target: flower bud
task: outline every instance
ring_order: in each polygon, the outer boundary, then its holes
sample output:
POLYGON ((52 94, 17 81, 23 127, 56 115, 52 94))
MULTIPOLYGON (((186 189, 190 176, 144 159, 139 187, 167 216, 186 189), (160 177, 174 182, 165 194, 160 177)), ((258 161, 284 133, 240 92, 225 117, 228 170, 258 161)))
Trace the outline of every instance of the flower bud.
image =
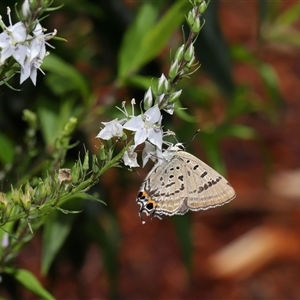
POLYGON ((183 57, 184 51, 184 45, 181 45, 178 49, 175 55, 174 60, 180 61, 183 57))
POLYGON ((82 167, 83 170, 86 171, 89 169, 89 153, 90 152, 86 151, 82 167))
POLYGON ((99 171, 99 166, 97 156, 94 154, 93 153, 92 160, 92 170, 94 174, 97 174, 99 171))
POLYGON ((180 97, 182 92, 182 90, 178 90, 180 91, 177 91, 171 94, 168 100, 168 103, 172 103, 171 104, 176 102, 180 97))
POLYGON ((72 134, 72 133, 75 129, 77 125, 77 118, 71 117, 67 123, 65 125, 63 129, 63 135, 68 136, 72 134))
POLYGON ((30 6, 29 1, 30 0, 25 0, 22 6, 21 13, 22 11, 22 16, 24 19, 25 20, 30 18, 31 14, 30 6))
POLYGON ((100 160, 105 160, 107 159, 107 155, 104 145, 101 145, 99 153, 99 156, 100 160))
POLYGON ((199 10, 201 14, 203 14, 207 8, 207 4, 204 0, 199 6, 199 10))
POLYGON ((25 193, 24 193, 21 198, 22 205, 25 211, 28 212, 29 212, 31 205, 31 196, 29 191, 25 193))
POLYGON ((169 71, 169 77, 172 81, 178 74, 179 66, 178 63, 178 62, 176 59, 172 64, 169 71))
POLYGON ((166 93, 169 92, 170 86, 170 85, 167 79, 164 74, 162 74, 158 81, 158 94, 166 93))
POLYGON ((27 122, 30 126, 30 127, 35 128, 37 127, 37 118, 36 114, 31 111, 27 109, 23 110, 23 120, 27 122))
POLYGON ((197 34, 198 33, 200 32, 201 28, 200 18, 196 18, 194 23, 195 24, 191 25, 191 30, 192 32, 197 34))
POLYGON ((155 97, 158 95, 158 91, 157 90, 158 84, 156 79, 154 80, 152 80, 151 87, 152 96, 155 97))
POLYGON ((193 11, 189 11, 188 13, 188 17, 187 15, 186 20, 189 26, 191 27, 194 23, 194 18, 193 11))
POLYGON ((81 171, 80 165, 77 161, 73 166, 71 170, 71 180, 73 184, 79 183, 78 182, 80 177, 81 171))
POLYGON ((184 54, 184 60, 187 62, 189 62, 194 59, 195 54, 194 53, 194 46, 195 45, 191 44, 184 54))
POLYGON ((5 193, 0 192, 0 211, 4 213, 5 213, 7 209, 8 201, 5 193))
POLYGON ((11 198, 15 204, 20 205, 18 206, 22 206, 22 202, 21 200, 22 194, 21 190, 14 190, 12 186, 11 188, 12 190, 11 194, 11 198))
POLYGON ((150 86, 149 88, 146 92, 144 96, 144 109, 147 110, 151 107, 152 107, 153 103, 153 99, 152 95, 151 88, 150 86))

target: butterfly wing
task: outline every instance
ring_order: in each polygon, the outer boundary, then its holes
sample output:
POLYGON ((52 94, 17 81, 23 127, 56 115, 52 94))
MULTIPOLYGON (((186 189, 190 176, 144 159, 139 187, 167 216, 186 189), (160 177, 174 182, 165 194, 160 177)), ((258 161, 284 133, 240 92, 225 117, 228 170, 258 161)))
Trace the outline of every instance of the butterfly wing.
POLYGON ((184 204, 178 212, 179 213, 183 213, 189 210, 197 211, 200 210, 204 210, 222 205, 234 199, 236 195, 234 190, 228 181, 221 175, 198 158, 186 152, 180 152, 180 158, 184 161, 183 168, 184 168, 183 172, 185 175, 185 187, 188 195, 184 202, 184 204))
POLYGON ((177 172, 176 167, 181 161, 178 157, 174 156, 169 162, 166 161, 158 162, 153 168, 145 179, 141 187, 140 192, 138 196, 137 201, 141 206, 141 212, 146 212, 147 215, 153 214, 152 215, 160 218, 164 215, 174 215, 179 209, 182 205, 184 198, 185 198, 181 191, 181 184, 176 179, 178 176, 177 172))

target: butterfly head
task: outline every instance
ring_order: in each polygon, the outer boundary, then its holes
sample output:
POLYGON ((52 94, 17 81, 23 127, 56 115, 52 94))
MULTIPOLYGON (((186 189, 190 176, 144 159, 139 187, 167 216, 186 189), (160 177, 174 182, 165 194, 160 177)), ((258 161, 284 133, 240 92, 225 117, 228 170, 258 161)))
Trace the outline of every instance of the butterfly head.
POLYGON ((176 143, 175 145, 171 145, 167 150, 169 151, 173 151, 175 152, 180 151, 184 151, 185 149, 184 145, 182 144, 184 143, 176 143))

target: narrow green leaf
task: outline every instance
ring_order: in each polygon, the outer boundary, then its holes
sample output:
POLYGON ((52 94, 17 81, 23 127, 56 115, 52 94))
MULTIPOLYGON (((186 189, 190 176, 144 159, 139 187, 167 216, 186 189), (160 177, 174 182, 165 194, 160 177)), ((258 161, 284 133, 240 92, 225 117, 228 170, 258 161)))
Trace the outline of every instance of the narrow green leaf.
POLYGON ((57 254, 71 230, 75 215, 71 214, 67 215, 63 215, 57 212, 53 212, 48 219, 44 226, 43 236, 42 255, 42 263, 41 268, 42 274, 47 274, 57 254))
POLYGON ((239 124, 227 124, 219 127, 218 126, 217 133, 219 138, 221 139, 225 137, 229 137, 229 136, 233 137, 247 140, 256 138, 258 136, 256 130, 248 126, 239 124))
POLYGON ((51 71, 51 72, 56 74, 63 78, 67 79, 69 83, 72 83, 73 85, 74 90, 78 91, 84 99, 88 99, 88 98, 90 94, 89 90, 90 90, 86 81, 83 77, 74 67, 62 60, 58 57, 51 53, 51 55, 47 56, 44 60, 43 64, 42 65, 42 69, 46 71, 51 71))
POLYGON ((3 272, 8 274, 12 276, 21 284, 27 289, 36 295, 46 300, 53 300, 55 299, 40 283, 34 275, 30 272, 26 270, 7 267, 4 267, 2 270, 3 272))
POLYGON ((14 155, 14 146, 13 142, 4 135, 0 133, 0 143, 1 147, 0 156, 0 161, 4 163, 5 164, 10 163, 13 161, 14 155))
POLYGON ((154 6, 149 3, 145 3, 140 9, 137 15, 135 20, 127 30, 124 36, 120 50, 118 59, 119 61, 119 67, 118 74, 119 78, 125 78, 133 69, 137 69, 139 67, 135 61, 140 54, 139 54, 142 41, 144 37, 154 24, 157 16, 157 10, 154 6))
POLYGON ((179 1, 174 4, 160 20, 155 23, 157 12, 154 7, 147 3, 141 9, 135 21, 125 35, 119 55, 119 64, 118 79, 122 82, 130 75, 134 73, 145 64, 155 57, 167 42, 173 32, 178 29, 178 28, 184 19, 184 15, 190 6, 189 1, 179 1))
POLYGON ((175 111, 174 109, 175 114, 181 118, 183 120, 187 122, 193 123, 197 121, 197 119, 196 117, 191 115, 186 112, 186 109, 182 108, 182 106, 180 102, 178 100, 175 104, 175 111))
POLYGON ((300 3, 296 3, 286 10, 279 15, 275 21, 278 26, 290 25, 295 22, 299 20, 300 12, 300 3))
POLYGON ((58 116, 55 111, 54 111, 50 108, 46 106, 39 106, 38 111, 38 113, 37 111, 39 117, 42 135, 46 145, 50 145, 54 143, 55 139, 57 138, 59 129, 57 125, 58 123, 58 116))
POLYGON ((98 218, 98 220, 90 218, 87 224, 87 229, 90 235, 98 245, 101 250, 103 257, 103 261, 107 274, 108 281, 109 285, 110 294, 108 298, 113 299, 119 299, 118 291, 117 287, 119 286, 118 282, 119 276, 119 259, 120 235, 120 231, 118 223, 114 214, 107 213, 101 215, 101 218, 98 218))
POLYGON ((82 212, 82 210, 78 211, 76 211, 64 209, 58 206, 54 207, 61 212, 67 215, 70 214, 77 214, 82 212))
POLYGON ((193 250, 192 252, 193 247, 191 233, 191 222, 188 214, 181 216, 174 216, 170 219, 172 220, 180 243, 180 247, 182 252, 183 260, 187 268, 190 273, 192 272, 192 258, 193 250))

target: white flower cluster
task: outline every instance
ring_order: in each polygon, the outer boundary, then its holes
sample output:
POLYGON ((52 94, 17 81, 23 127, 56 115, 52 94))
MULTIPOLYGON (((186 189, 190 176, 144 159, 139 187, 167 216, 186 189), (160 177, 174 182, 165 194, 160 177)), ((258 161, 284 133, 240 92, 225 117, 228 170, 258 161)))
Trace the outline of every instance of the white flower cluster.
MULTIPOLYGON (((53 48, 53 47, 46 42, 56 34, 56 31, 48 34, 44 34, 44 30, 38 21, 36 19, 34 29, 29 34, 27 31, 28 29, 24 23, 20 21, 13 25, 12 25, 9 7, 7 12, 9 20, 9 26, 6 26, 3 22, 1 17, 0 21, 0 25, 4 31, 0 35, 0 66, 4 64, 8 58, 12 56, 21 66, 21 70, 20 83, 23 83, 26 79, 30 77, 34 85, 36 84, 37 68, 44 74, 44 73, 40 68, 44 58, 47 54, 46 49, 46 44, 53 48)), ((24 2, 22 9, 24 14, 24 12, 28 11, 28 0, 24 2)))
MULTIPOLYGON (((126 118, 120 120, 116 119, 109 122, 101 122, 105 126, 96 137, 104 140, 108 140, 114 137, 121 138, 123 135, 123 129, 134 132, 134 145, 130 147, 125 153, 123 157, 124 164, 130 167, 138 167, 137 158, 137 153, 133 151, 139 144, 145 143, 145 145, 142 156, 143 162, 143 167, 149 159, 159 157, 162 149, 163 139, 163 132, 161 124, 162 118, 161 112, 157 104, 151 107, 143 113, 137 116, 134 116, 134 109, 135 101, 134 98, 131 102, 132 108, 132 114, 129 116, 125 107, 125 102, 123 102, 123 109, 119 109, 125 114, 126 118)), ((147 99, 151 93, 151 88, 146 93, 144 99, 147 99)), ((173 113, 174 107, 171 112, 173 113)), ((170 107, 167 109, 170 111, 170 107)))

